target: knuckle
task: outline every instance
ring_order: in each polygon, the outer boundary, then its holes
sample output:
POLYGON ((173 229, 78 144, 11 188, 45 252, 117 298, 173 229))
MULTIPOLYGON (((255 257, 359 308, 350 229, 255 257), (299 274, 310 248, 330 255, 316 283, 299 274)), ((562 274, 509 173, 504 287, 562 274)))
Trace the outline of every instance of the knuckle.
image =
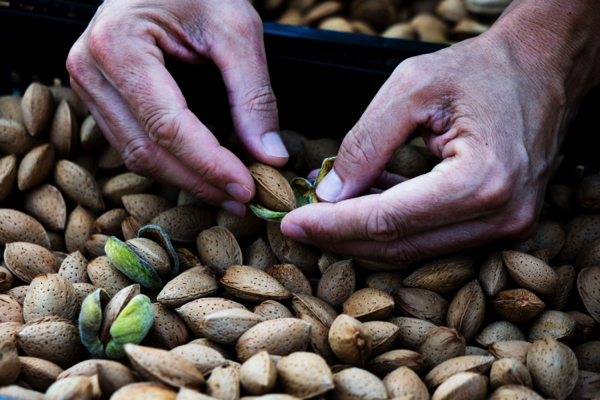
POLYGON ((85 75, 88 70, 87 66, 88 62, 86 59, 85 54, 80 45, 78 41, 70 51, 66 61, 66 66, 67 70, 72 78, 77 82, 81 81, 85 75))
POLYGON ((277 102, 272 88, 266 84, 261 85, 255 85, 254 88, 248 91, 243 106, 248 113, 277 113, 277 102))
POLYGON ((384 208, 377 206, 370 213, 365 226, 367 230, 366 235, 368 239, 380 242, 391 242, 401 237, 402 229, 398 220, 395 215, 388 212, 384 208))
POLYGON ((495 169, 492 173, 487 175, 486 179, 475 194, 475 200, 480 209, 486 211, 496 210, 505 206, 511 200, 514 181, 510 175, 501 169, 495 169))
POLYGON ((120 154, 124 161, 124 162, 128 169, 137 174, 147 176, 154 176, 158 171, 160 165, 156 162, 154 144, 146 140, 136 140, 130 142, 126 147, 123 154, 120 154))
POLYGON ((208 184, 202 181, 196 181, 187 191, 194 196, 194 197, 199 198, 205 201, 209 201, 210 199, 210 192, 208 184))
POLYGON ((88 47, 91 54, 94 58, 101 61, 109 58, 115 45, 115 36, 113 27, 107 23, 96 23, 91 29, 88 38, 88 47))
POLYGON ((179 139, 180 131, 179 119, 167 111, 159 107, 156 106, 152 107, 148 107, 141 117, 145 131, 148 133, 149 137, 161 147, 173 154, 177 154, 180 150, 181 142, 179 139))
POLYGON ((375 144, 373 138, 375 135, 370 134, 370 132, 360 121, 353 129, 353 140, 345 140, 342 145, 339 152, 339 157, 353 164, 363 165, 362 164, 372 165, 375 160, 377 153, 375 144))

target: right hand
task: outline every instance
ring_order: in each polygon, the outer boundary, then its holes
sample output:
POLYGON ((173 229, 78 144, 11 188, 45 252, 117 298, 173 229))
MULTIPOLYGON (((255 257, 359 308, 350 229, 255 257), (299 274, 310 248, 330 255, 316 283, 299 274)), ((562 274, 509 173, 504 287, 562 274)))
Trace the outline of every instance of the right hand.
POLYGON ((164 53, 188 63, 197 63, 210 60, 219 68, 226 86, 235 130, 250 154, 260 161, 280 168, 287 162, 288 154, 280 138, 276 100, 270 84, 263 41, 261 19, 247 0, 181 0, 177 1, 107 0, 99 9, 84 33, 71 49, 67 62, 73 88, 86 104, 110 143, 119 153, 131 171, 181 188, 211 204, 220 206, 235 215, 242 216, 247 212, 244 204, 255 195, 253 179, 242 162, 228 150, 220 146, 217 140, 189 109, 179 87, 165 67, 164 53))

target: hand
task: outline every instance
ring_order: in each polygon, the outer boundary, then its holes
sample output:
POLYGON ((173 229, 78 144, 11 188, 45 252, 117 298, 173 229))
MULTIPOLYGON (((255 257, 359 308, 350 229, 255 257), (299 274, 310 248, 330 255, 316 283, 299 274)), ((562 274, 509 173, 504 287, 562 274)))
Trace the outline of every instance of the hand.
MULTIPOLYGON (((591 45, 578 36, 575 55, 588 45, 594 46, 594 56, 581 61, 578 74, 573 75, 573 60, 566 44, 552 34, 541 38, 525 26, 521 30, 538 41, 528 47, 508 16, 524 5, 531 6, 535 1, 515 1, 498 26, 477 38, 460 43, 436 53, 413 58, 401 63, 381 89, 356 125, 344 139, 333 169, 318 186, 317 194, 320 199, 329 202, 305 206, 288 214, 282 222, 281 229, 285 235, 336 253, 381 260, 409 262, 458 250, 498 239, 524 239, 533 233, 543 200, 551 166, 561 144, 567 126, 585 92, 598 77, 591 73, 598 66, 596 37, 588 35, 591 45), (430 150, 442 160, 430 173, 406 181, 383 171, 395 151, 415 129, 420 129, 430 150), (372 186, 387 190, 381 193, 356 198, 372 186)), ((534 7, 535 15, 543 19, 543 15, 534 7)))
POLYGON ((220 146, 217 140, 188 108, 179 87, 165 67, 164 53, 190 64, 211 60, 220 70, 227 88, 235 130, 252 156, 260 161, 278 167, 287 163, 288 154, 279 136, 277 106, 268 75, 260 18, 247 0, 185 0, 177 1, 107 0, 100 8, 84 33, 72 48, 67 61, 72 87, 90 109, 96 121, 113 147, 119 152, 127 167, 135 173, 173 184, 214 205, 219 205, 235 215, 243 216, 247 208, 243 204, 251 199, 255 192, 253 180, 243 163, 228 150, 220 146))

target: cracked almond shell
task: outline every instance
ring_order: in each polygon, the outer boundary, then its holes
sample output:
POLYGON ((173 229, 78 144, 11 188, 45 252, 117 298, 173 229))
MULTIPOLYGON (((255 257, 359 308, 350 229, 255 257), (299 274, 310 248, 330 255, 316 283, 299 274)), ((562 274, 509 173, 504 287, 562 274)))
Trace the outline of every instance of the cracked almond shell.
POLYGON ((274 278, 265 272, 256 268, 245 266, 233 266, 228 268, 225 274, 220 281, 226 290, 234 296, 244 300, 255 302, 261 302, 265 300, 283 300, 291 297, 290 292, 274 278))
POLYGON ((525 322, 530 320, 537 316, 546 307, 545 303, 538 298, 534 293, 526 289, 511 289, 499 293, 491 302, 492 306, 497 313, 509 321, 517 323, 525 322))

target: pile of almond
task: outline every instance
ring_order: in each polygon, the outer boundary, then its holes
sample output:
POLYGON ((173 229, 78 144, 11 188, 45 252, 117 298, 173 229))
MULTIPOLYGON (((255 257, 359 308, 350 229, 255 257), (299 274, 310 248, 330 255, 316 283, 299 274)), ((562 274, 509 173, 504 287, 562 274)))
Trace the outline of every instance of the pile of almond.
MULTIPOLYGON (((276 220, 291 209, 314 201, 315 182, 296 177, 332 162, 324 160, 336 155, 341 143, 331 139, 308 140, 302 135, 288 130, 281 133, 291 156, 288 169, 279 171, 247 159, 258 188, 252 207, 262 211, 242 218, 203 204, 189 194, 128 172, 72 90, 33 83, 23 96, 0 96, 0 243, 4 247, 0 278, 0 396, 28 399, 253 399, 412 400, 555 399, 592 399, 600 397, 600 343, 595 325, 600 319, 600 213, 600 174, 581 175, 573 186, 551 183, 542 223, 528 242, 495 244, 410 265, 380 262, 325 252, 283 236, 276 220), (546 216, 559 216, 567 225, 546 216)), ((418 137, 397 150, 387 169, 410 178, 428 172, 437 161, 418 137)), ((231 136, 228 146, 237 152, 239 143, 231 136)))
POLYGON ((509 4, 512 0, 331 0, 253 0, 254 5, 264 20, 290 25, 313 27, 326 30, 373 35, 379 35, 384 37, 440 43, 451 43, 476 36, 486 31, 509 4))

